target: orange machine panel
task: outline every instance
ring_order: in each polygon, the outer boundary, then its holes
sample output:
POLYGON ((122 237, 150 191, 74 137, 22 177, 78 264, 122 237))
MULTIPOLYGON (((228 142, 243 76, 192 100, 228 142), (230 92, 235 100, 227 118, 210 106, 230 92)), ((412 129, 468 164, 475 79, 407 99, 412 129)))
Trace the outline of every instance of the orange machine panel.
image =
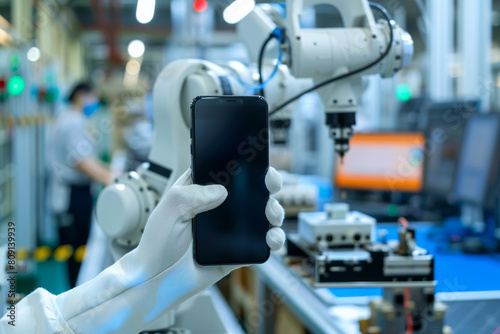
POLYGON ((350 142, 350 150, 346 153, 342 165, 337 158, 334 180, 337 187, 345 189, 373 190, 407 192, 419 192, 422 187, 425 138, 422 133, 355 133, 350 142))

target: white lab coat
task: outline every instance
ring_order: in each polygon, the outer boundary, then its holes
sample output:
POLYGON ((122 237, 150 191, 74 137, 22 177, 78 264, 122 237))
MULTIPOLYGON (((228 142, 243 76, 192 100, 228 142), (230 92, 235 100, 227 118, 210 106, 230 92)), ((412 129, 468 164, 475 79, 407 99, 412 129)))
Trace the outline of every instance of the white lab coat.
MULTIPOLYGON (((7 312, 0 320, 0 334, 64 334, 136 334, 162 317, 176 306, 215 283, 238 266, 218 266, 200 267, 193 262, 192 242, 184 251, 173 256, 180 257, 176 263, 154 274, 146 268, 155 264, 151 263, 153 256, 143 256, 137 248, 128 253, 117 262, 103 271, 95 278, 77 287, 55 296, 40 287, 19 302, 16 306, 13 319, 7 312), (14 326, 10 325, 14 319, 14 326)), ((152 248, 146 249, 149 254, 152 248)))
MULTIPOLYGON (((188 169, 162 198, 160 202, 149 218, 139 245, 93 279, 56 297, 40 287, 18 303, 12 317, 8 311, 0 320, 0 333, 45 334, 59 333, 72 334, 136 334, 162 317, 176 306, 215 283, 240 265, 200 266, 194 263, 191 220, 199 213, 210 210, 220 205, 226 199, 227 191, 220 185, 212 185, 204 186, 192 184, 191 171, 188 169)), ((266 216, 272 226, 266 236, 267 245, 273 250, 279 250, 285 242, 285 233, 280 229, 284 216, 284 210, 276 199, 270 198, 266 207, 266 216)), ((278 192, 281 187, 281 176, 271 166, 266 176, 266 185, 271 194, 278 192)))
POLYGON ((55 296, 42 288, 38 288, 32 293, 17 304, 12 314, 9 312, 0 319, 0 333, 48 333, 66 333, 74 333, 64 319, 55 302, 55 296))

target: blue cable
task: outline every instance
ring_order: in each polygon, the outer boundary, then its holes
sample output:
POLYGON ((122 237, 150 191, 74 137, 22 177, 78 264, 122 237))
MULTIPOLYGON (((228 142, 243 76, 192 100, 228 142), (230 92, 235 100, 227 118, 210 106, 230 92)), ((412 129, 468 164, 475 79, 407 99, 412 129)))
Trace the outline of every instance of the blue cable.
POLYGON ((269 78, 265 80, 262 84, 256 85, 250 84, 246 82, 245 82, 240 78, 238 76, 234 75, 236 78, 238 82, 239 82, 246 87, 254 90, 254 92, 262 89, 273 79, 277 72, 282 59, 283 53, 280 46, 282 43, 282 35, 281 30, 277 27, 271 32, 271 36, 272 36, 278 39, 279 45, 279 52, 277 60, 277 62, 273 71, 269 77, 269 78))

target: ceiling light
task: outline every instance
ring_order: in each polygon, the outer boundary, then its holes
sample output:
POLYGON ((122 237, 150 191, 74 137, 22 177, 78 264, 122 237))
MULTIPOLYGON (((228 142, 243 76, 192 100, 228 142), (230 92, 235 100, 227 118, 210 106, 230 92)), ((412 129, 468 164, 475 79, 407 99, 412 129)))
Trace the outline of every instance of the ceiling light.
POLYGON ((223 13, 223 17, 226 22, 230 24, 234 24, 238 22, 242 19, 254 9, 255 5, 255 0, 237 0, 232 3, 225 9, 223 13))
POLYGON ((27 57, 29 61, 35 62, 39 60, 41 55, 41 54, 40 50, 36 47, 32 47, 28 50, 27 55, 27 57))
POLYGON ((138 58, 142 56, 143 55, 145 51, 145 47, 144 43, 140 40, 134 40, 130 42, 128 46, 128 52, 130 56, 134 58, 138 58))
POLYGON ((145 24, 149 22, 153 19, 154 15, 155 7, 155 0, 138 0, 137 4, 136 15, 138 22, 145 24))

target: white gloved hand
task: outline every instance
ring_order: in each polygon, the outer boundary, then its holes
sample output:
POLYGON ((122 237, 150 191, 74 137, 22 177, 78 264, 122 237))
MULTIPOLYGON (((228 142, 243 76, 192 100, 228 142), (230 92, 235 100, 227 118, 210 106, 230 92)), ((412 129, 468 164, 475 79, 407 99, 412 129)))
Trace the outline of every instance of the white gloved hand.
MULTIPOLYGON (((211 210, 222 204, 227 196, 227 191, 222 185, 212 185, 204 186, 192 184, 191 169, 188 169, 177 181, 167 193, 150 217, 138 247, 138 257, 143 261, 140 266, 153 274, 160 269, 167 268, 173 265, 185 254, 192 255, 192 227, 191 220, 199 213, 211 210)), ((280 227, 284 217, 284 210, 276 199, 270 197, 266 206, 266 216, 273 227, 268 231, 266 238, 269 247, 275 251, 281 248, 285 240, 284 232, 280 227)), ((281 189, 281 176, 274 168, 270 167, 265 179, 266 186, 272 195, 281 189)), ((223 276, 242 265, 210 266, 197 266, 197 270, 203 272, 203 276, 223 272, 223 276)), ((195 260, 191 256, 191 261, 195 260)))
MULTIPOLYGON (((228 195, 226 189, 220 185, 192 185, 191 172, 189 168, 164 196, 148 221, 138 247, 127 254, 92 280, 76 288, 56 297, 56 302, 64 318, 75 333, 128 333, 135 334, 180 303, 213 284, 241 265, 200 266, 195 263, 193 256, 193 245, 191 219, 199 213, 213 209, 220 205, 228 195)), ((270 197, 266 207, 266 216, 273 227, 267 232, 266 241, 272 250, 279 250, 285 242, 285 234, 280 227, 284 217, 284 211, 278 201, 270 197)), ((274 168, 270 167, 265 179, 266 186, 272 195, 281 189, 281 176, 274 168)))

